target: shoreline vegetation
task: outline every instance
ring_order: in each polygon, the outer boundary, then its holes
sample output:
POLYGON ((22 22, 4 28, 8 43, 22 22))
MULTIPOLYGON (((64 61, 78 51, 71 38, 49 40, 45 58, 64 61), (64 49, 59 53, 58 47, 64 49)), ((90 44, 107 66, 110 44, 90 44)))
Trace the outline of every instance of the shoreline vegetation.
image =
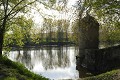
POLYGON ((120 80, 120 69, 116 69, 116 70, 109 71, 95 76, 87 77, 86 77, 81 80, 120 80))
MULTIPOLYGON (((61 45, 59 46, 66 45, 75 45, 75 43, 70 41, 66 41, 68 42, 42 42, 36 43, 30 42, 26 43, 25 42, 23 46, 37 46, 50 45, 61 45)), ((17 45, 9 44, 8 46, 12 47, 17 46, 19 45, 17 45)))
POLYGON ((0 57, 0 80, 48 80, 48 79, 40 75, 34 73, 30 71, 21 64, 16 62, 14 62, 10 60, 6 57, 0 57))
MULTIPOLYGON (((0 57, 0 80, 47 80, 49 79, 42 76, 29 71, 30 70, 26 70, 28 69, 26 68, 21 64, 17 62, 14 62, 10 60, 6 57, 0 57)), ((95 76, 86 77, 79 80, 120 80, 120 69, 116 69, 116 70, 109 71, 105 73, 100 74, 95 76)))
MULTIPOLYGON (((40 75, 34 73, 30 71, 26 68, 20 63, 12 61, 6 57, 0 57, 0 80, 48 80, 48 78, 46 78, 40 75)), ((120 69, 118 68, 119 69, 109 71, 107 72, 92 76, 83 78, 80 78, 80 80, 120 80, 120 69)), ((26 47, 30 48, 34 48, 44 46, 67 46, 76 45, 73 43, 67 42, 66 44, 66 42, 61 45, 57 45, 59 44, 56 42, 52 42, 54 43, 44 43, 40 45, 41 44, 36 44, 38 45, 34 44, 37 46, 31 45, 26 45, 22 47, 18 46, 14 46, 13 45, 12 50, 16 50, 16 48, 22 49, 22 48, 26 47), (54 44, 52 45, 49 44, 54 44)))
MULTIPOLYGON (((0 80, 48 80, 48 78, 46 78, 40 75, 35 74, 26 69, 22 64, 15 62, 12 61, 5 57, 0 57, 0 80)), ((116 69, 118 70, 114 70, 104 73, 94 76, 86 77, 87 78, 82 78, 82 80, 120 80, 120 69, 116 69)))
MULTIPOLYGON (((33 47, 47 46, 78 46, 78 44, 72 41, 56 42, 54 41, 52 42, 53 41, 49 42, 37 42, 39 43, 29 42, 23 44, 23 45, 9 44, 3 47, 5 48, 6 47, 11 48, 9 47, 14 48, 22 48, 27 47, 27 48, 31 47, 35 48, 33 47)), ((101 40, 99 43, 99 48, 105 48, 118 45, 120 44, 120 42, 112 43, 111 43, 104 41, 102 42, 101 40)))

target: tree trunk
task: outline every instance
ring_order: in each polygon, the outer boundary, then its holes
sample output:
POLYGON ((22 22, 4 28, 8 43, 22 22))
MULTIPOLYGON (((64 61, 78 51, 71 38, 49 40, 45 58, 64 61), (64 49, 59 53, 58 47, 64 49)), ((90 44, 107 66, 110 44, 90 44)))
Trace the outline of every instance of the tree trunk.
POLYGON ((2 52, 3 44, 3 31, 0 31, 0 58, 2 56, 2 52))
POLYGON ((66 42, 68 42, 68 31, 66 29, 66 42))
POLYGON ((1 27, 0 32, 0 58, 2 56, 2 52, 4 39, 5 29, 6 23, 8 16, 5 16, 3 21, 2 26, 0 26, 1 27))

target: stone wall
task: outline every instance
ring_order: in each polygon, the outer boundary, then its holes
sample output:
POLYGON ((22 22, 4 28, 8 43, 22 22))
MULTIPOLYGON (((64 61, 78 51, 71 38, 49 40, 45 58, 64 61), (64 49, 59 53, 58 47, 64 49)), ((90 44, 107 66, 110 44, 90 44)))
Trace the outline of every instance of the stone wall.
POLYGON ((90 71, 96 74, 97 74, 111 70, 115 68, 119 68, 120 66, 120 44, 119 46, 115 46, 107 48, 101 49, 85 49, 84 52, 84 57, 82 58, 77 57, 77 65, 80 66, 81 66, 88 69, 90 71))
POLYGON ((114 68, 116 68, 120 66, 120 45, 102 49, 98 49, 99 41, 99 24, 95 19, 95 18, 91 16, 89 14, 81 20, 80 23, 79 32, 80 30, 79 39, 80 39, 79 44, 79 57, 76 57, 77 65, 77 67, 78 71, 80 66, 81 66, 92 72, 96 74, 99 73, 105 72, 110 70, 114 68))

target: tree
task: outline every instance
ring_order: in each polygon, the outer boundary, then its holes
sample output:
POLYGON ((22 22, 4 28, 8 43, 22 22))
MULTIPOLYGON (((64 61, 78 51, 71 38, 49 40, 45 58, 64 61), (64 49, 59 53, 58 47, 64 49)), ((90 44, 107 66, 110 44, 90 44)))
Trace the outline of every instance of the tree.
POLYGON ((21 46, 26 45, 31 41, 30 36, 31 27, 33 26, 33 22, 32 19, 28 19, 23 16, 20 16, 16 18, 17 19, 11 20, 14 22, 10 25, 9 26, 8 30, 5 34, 4 41, 4 47, 8 48, 10 46, 21 46))
POLYGON ((78 29, 79 27, 79 20, 77 18, 72 24, 72 33, 73 31, 72 36, 72 41, 76 43, 77 45, 79 43, 79 39, 81 39, 77 36, 80 34, 78 29))
MULTIPOLYGON (((77 8, 76 10, 79 17, 77 18, 76 16, 76 18, 78 21, 79 22, 75 24, 79 25, 74 27, 74 30, 77 29, 78 29, 78 31, 74 31, 74 32, 78 32, 80 27, 82 23, 81 24, 81 19, 87 14, 88 14, 94 17, 100 24, 100 35, 101 33, 100 37, 100 39, 103 33, 105 33, 106 34, 104 39, 109 40, 111 41, 120 40, 119 37, 115 37, 118 36, 119 36, 120 30, 119 31, 120 27, 119 29, 120 23, 120 7, 119 5, 120 1, 118 0, 101 0, 103 1, 99 0, 79 0, 77 3, 77 8), (108 31, 105 31, 106 30, 108 31)), ((75 35, 78 37, 77 40, 80 40, 78 39, 79 37, 79 35, 75 35)))
POLYGON ((52 36, 53 30, 52 32, 53 25, 52 27, 53 22, 52 24, 52 19, 46 19, 45 17, 44 21, 46 25, 45 25, 47 32, 46 30, 47 37, 46 35, 46 40, 47 42, 51 42, 52 40, 52 38, 53 34, 52 36))
POLYGON ((63 28, 62 24, 62 20, 58 20, 57 33, 57 41, 59 42, 63 42, 64 36, 63 28))
POLYGON ((68 20, 64 20, 62 22, 63 24, 63 28, 65 36, 65 41, 68 42, 68 38, 69 34, 68 32, 69 30, 69 26, 70 24, 68 20))
POLYGON ((4 37, 6 31, 9 26, 7 26, 8 22, 10 25, 10 23, 13 19, 14 18, 15 18, 18 13, 22 13, 27 10, 26 9, 25 7, 26 7, 31 4, 35 2, 36 1, 28 0, 0 0, 0 56, 2 56, 2 51, 3 47, 4 37))
POLYGON ((21 17, 18 17, 16 21, 17 25, 17 26, 21 28, 21 32, 23 32, 20 34, 23 34, 23 39, 24 37, 23 41, 24 45, 28 45, 29 43, 30 41, 31 43, 30 35, 32 34, 30 33, 32 26, 33 28, 33 23, 32 19, 28 19, 23 16, 19 16, 21 17))
POLYGON ((101 0, 103 1, 96 0, 96 1, 94 0, 90 2, 92 11, 92 13, 95 13, 96 17, 100 23, 101 25, 100 29, 101 33, 101 37, 99 37, 105 40, 105 41, 112 42, 116 42, 120 41, 120 36, 119 38, 120 34, 119 35, 120 31, 120 7, 119 5, 120 1, 118 0, 101 0), (103 38, 102 34, 106 33, 104 34, 107 34, 103 37, 105 38, 103 38), (108 31, 105 31, 106 30, 108 31))
POLYGON ((41 34, 40 28, 34 28, 32 29, 31 30, 31 36, 30 37, 32 41, 32 43, 39 44, 42 36, 44 35, 41 36, 40 34, 41 34))
MULTIPOLYGON (((77 15, 74 17, 75 19, 72 25, 73 37, 73 39, 78 46, 80 45, 80 36, 81 38, 80 34, 85 34, 81 32, 81 28, 83 25, 82 24, 82 20, 84 16, 88 13, 89 13, 90 6, 85 4, 91 0, 78 0, 75 7, 76 7, 75 13, 73 13, 77 15)), ((84 35, 84 37, 85 37, 85 36, 84 35)))
POLYGON ((64 9, 68 1, 69 0, 39 0, 37 1, 41 3, 46 7, 44 8, 48 9, 51 8, 49 9, 59 10, 60 11, 64 9))

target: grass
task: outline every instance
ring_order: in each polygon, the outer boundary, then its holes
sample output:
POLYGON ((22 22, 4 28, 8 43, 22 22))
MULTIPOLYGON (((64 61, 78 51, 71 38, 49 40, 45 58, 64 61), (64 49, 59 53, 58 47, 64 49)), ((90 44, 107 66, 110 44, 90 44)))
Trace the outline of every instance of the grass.
POLYGON ((120 69, 116 69, 118 70, 114 70, 104 73, 103 73, 99 75, 85 78, 82 80, 120 80, 120 69))
MULTIPOLYGON (((44 77, 33 73, 26 69, 22 64, 15 62, 12 61, 5 57, 0 57, 0 80, 48 80, 48 79, 44 77)), ((113 70, 96 76, 86 77, 88 78, 84 78, 81 80, 120 80, 120 69, 116 69, 118 70, 113 70)))
POLYGON ((48 80, 48 79, 42 76, 35 74, 31 72, 21 64, 16 62, 14 62, 5 57, 0 57, 0 80, 48 80))

